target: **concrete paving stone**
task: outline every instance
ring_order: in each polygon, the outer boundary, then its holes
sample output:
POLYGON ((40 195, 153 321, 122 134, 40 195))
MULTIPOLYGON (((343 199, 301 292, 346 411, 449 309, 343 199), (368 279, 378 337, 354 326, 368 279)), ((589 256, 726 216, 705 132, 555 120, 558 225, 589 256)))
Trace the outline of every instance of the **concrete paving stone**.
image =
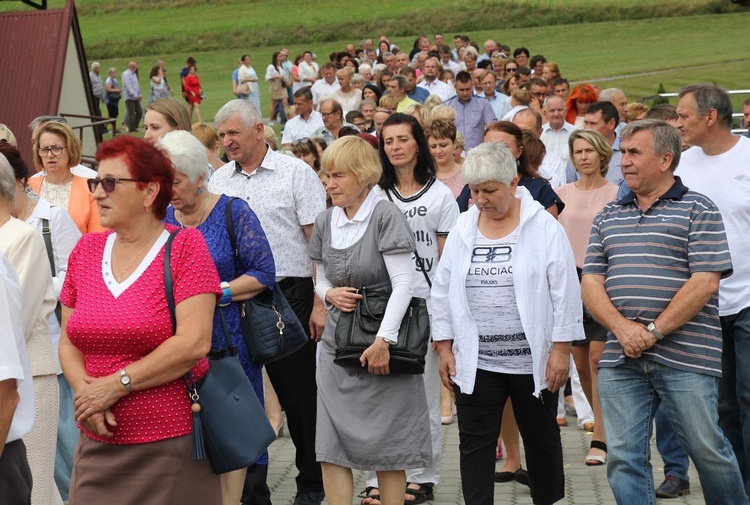
MULTIPOLYGON (((607 481, 606 467, 586 467, 583 461, 591 440, 591 434, 577 428, 574 417, 569 416, 569 426, 561 428, 566 478, 566 497, 558 503, 565 505, 614 505, 615 501, 607 481)), ((268 481, 274 505, 292 505, 296 490, 295 477, 297 472, 294 463, 295 452, 293 443, 288 436, 282 436, 269 447, 270 464, 268 481)), ((456 422, 443 427, 443 474, 440 485, 436 487, 434 505, 466 505, 462 497, 459 469, 458 428, 456 422)), ((528 487, 515 483, 505 483, 495 485, 495 503, 505 505, 532 505, 528 487)), ((660 505, 696 505, 704 503, 701 486, 693 464, 689 472, 691 484, 691 494, 677 499, 659 500, 660 505)), ((654 481, 657 486, 663 481, 663 463, 652 439, 651 446, 654 481)), ((364 489, 366 472, 354 471, 355 495, 364 489)), ((355 497, 353 504, 359 505, 361 499, 355 497)), ((498 468, 502 467, 502 461, 498 461, 498 468)))

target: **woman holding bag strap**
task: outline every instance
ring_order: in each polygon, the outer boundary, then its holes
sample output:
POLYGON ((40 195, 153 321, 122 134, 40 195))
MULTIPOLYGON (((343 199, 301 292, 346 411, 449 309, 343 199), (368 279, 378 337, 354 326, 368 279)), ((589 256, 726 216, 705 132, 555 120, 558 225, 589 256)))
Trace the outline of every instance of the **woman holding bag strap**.
POLYGON ((174 241, 171 257, 177 325, 174 331, 163 286, 164 246, 173 227, 162 222, 172 196, 174 170, 166 155, 144 140, 122 135, 98 147, 99 176, 87 182, 100 211, 102 222, 110 231, 85 235, 72 251, 60 299, 64 307, 60 350, 61 366, 75 394, 75 417, 82 431, 76 450, 69 502, 73 505, 111 502, 115 496, 118 504, 159 505, 179 503, 221 504, 220 480, 206 460, 193 460, 191 403, 182 377, 190 370, 198 381, 207 374, 211 327, 220 281, 203 236, 195 230, 185 230, 174 241))
MULTIPOLYGON (((222 297, 213 320, 212 349, 221 349, 225 347, 223 329, 218 310, 223 311, 233 343, 237 348, 240 362, 261 404, 264 400, 261 367, 254 364, 250 357, 242 334, 238 304, 231 303, 251 298, 275 283, 275 266, 268 241, 256 215, 245 201, 211 193, 205 188, 208 177, 208 164, 206 150, 197 138, 185 131, 174 131, 162 136, 157 145, 167 154, 176 170, 173 188, 174 192, 165 222, 185 228, 196 228, 202 233, 209 246, 210 253, 221 279, 222 297), (232 214, 238 248, 244 272, 235 272, 235 257, 226 223, 226 205, 232 205, 232 214)), ((223 500, 226 505, 236 505, 240 501, 246 470, 242 469, 222 475, 223 500)), ((264 466, 268 464, 268 457, 265 453, 253 464, 264 466)))

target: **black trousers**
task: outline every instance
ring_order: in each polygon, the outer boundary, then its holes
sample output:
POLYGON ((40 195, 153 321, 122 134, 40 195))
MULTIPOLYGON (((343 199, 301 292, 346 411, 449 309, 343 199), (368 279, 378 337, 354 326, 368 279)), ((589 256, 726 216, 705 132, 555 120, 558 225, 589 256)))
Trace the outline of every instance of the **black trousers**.
POLYGON ((494 494, 495 449, 500 430, 504 406, 510 396, 515 416, 524 445, 527 466, 531 483, 531 494, 534 504, 552 504, 564 497, 564 480, 562 447, 559 427, 556 422, 557 394, 543 389, 540 399, 533 396, 534 386, 532 375, 520 375, 502 374, 478 370, 473 393, 469 395, 461 393, 459 386, 454 386, 458 416, 460 467, 464 499, 467 504, 478 505, 493 505, 494 494))
POLYGON ((143 113, 140 100, 125 100, 126 107, 128 119, 127 125, 130 131, 134 131, 137 129, 142 118, 143 113))
MULTIPOLYGON (((286 414, 288 429, 296 450, 295 464, 299 472, 296 480, 298 492, 324 492, 320 464, 316 461, 315 444, 317 395, 316 372, 316 343, 311 340, 306 345, 291 355, 266 365, 268 376, 277 394, 280 403, 286 414)), ((309 321, 314 302, 314 288, 311 278, 286 278, 279 284, 296 315, 309 335, 309 321)), ((248 470, 241 503, 248 505, 270 505, 270 494, 263 478, 260 484, 258 472, 262 473, 268 470, 253 464, 248 470)))
POLYGON ((5 444, 3 452, 0 458, 0 504, 7 505, 31 505, 32 476, 28 463, 26 453, 26 447, 21 439, 5 444))

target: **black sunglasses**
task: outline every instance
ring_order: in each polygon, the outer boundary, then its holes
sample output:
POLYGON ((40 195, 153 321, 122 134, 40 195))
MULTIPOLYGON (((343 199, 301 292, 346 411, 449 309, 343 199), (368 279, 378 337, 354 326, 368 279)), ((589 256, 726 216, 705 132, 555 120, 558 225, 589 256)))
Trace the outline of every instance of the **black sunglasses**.
POLYGON ((116 184, 123 182, 146 182, 137 179, 129 178, 124 178, 106 177, 101 179, 93 178, 87 180, 88 189, 93 194, 96 190, 98 185, 101 183, 102 189, 108 194, 114 191, 116 187, 116 184))

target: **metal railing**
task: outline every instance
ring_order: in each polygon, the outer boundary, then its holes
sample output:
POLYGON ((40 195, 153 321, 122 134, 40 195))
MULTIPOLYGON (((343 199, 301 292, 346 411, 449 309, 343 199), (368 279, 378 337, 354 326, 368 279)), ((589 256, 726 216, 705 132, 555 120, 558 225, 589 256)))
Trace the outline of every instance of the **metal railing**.
MULTIPOLYGON (((84 137, 83 132, 84 128, 93 128, 93 134, 97 145, 102 142, 102 134, 98 127, 105 126, 109 130, 111 125, 113 139, 116 135, 116 118, 106 118, 99 116, 82 115, 67 113, 61 113, 60 115, 67 118, 72 118, 88 120, 91 122, 80 125, 70 125, 72 130, 76 131, 83 147, 84 137)), ((82 162, 91 165, 93 169, 97 164, 94 157, 83 155, 82 162)))
MULTIPOLYGON (((676 92, 672 92, 668 93, 662 93, 649 97, 644 98, 642 101, 651 100, 658 98, 674 98, 680 95, 676 92)), ((742 89, 740 90, 727 90, 727 92, 730 96, 733 95, 750 95, 750 89, 742 89)), ((748 131, 747 127, 741 128, 731 129, 732 133, 743 133, 748 131)), ((733 118, 742 118, 744 116, 742 112, 734 112, 732 115, 733 118)), ((740 119, 740 124, 742 124, 742 120, 740 119)))

